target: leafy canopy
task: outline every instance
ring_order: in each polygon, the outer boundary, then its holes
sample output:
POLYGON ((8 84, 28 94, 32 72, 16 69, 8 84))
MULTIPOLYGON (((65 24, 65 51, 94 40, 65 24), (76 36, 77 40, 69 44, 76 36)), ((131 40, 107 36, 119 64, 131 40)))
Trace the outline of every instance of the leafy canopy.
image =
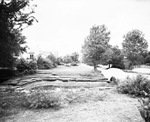
POLYGON ((144 34, 139 30, 135 30, 137 29, 133 30, 129 32, 125 35, 124 34, 124 39, 122 44, 124 53, 126 57, 133 65, 141 63, 143 58, 142 55, 143 54, 146 52, 147 52, 148 46, 148 44, 145 38, 144 39, 144 34))
POLYGON ((90 30, 90 35, 85 39, 84 44, 82 48, 83 58, 83 62, 87 64, 95 66, 94 67, 95 70, 97 66, 100 62, 102 57, 102 55, 106 50, 108 47, 108 43, 110 39, 109 34, 110 36, 110 33, 107 29, 105 25, 101 25, 99 26, 93 26, 90 30))
POLYGON ((14 63, 14 55, 18 55, 26 51, 26 46, 21 46, 26 43, 25 40, 26 38, 21 33, 22 30, 27 27, 31 25, 32 25, 33 21, 36 20, 32 15, 34 12, 33 6, 32 8, 30 5, 30 1, 28 0, 1 0, 0 3, 0 60, 0 67, 12 67, 14 63))

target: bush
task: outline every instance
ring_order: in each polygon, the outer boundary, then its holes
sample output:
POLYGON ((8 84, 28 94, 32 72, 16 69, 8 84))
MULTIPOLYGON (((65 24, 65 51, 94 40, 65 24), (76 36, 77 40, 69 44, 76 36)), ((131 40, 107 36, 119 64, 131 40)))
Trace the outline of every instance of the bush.
POLYGON ((57 65, 57 59, 55 55, 51 53, 47 56, 47 59, 51 60, 52 62, 53 67, 57 67, 58 63, 57 65))
POLYGON ((141 103, 141 107, 139 109, 141 116, 145 121, 146 122, 150 122, 150 99, 148 98, 143 99, 145 98, 143 98, 138 101, 141 103))
POLYGON ((21 108, 20 107, 24 100, 25 96, 25 94, 20 92, 15 92, 15 88, 11 86, 7 87, 9 86, 5 86, 1 88, 0 91, 0 121, 2 117, 13 115, 14 114, 16 114, 20 111, 17 111, 21 108))
POLYGON ((39 69, 50 69, 54 68, 53 62, 48 58, 44 59, 44 58, 41 57, 43 56, 39 56, 37 60, 37 64, 39 69))
POLYGON ((72 61, 71 66, 77 66, 79 65, 75 62, 73 62, 72 61))
POLYGON ((39 108, 59 108, 61 104, 61 97, 60 95, 53 92, 48 91, 44 90, 33 90, 35 91, 31 91, 26 97, 26 99, 23 105, 28 108, 38 109, 39 108))
POLYGON ((15 76, 16 74, 16 70, 13 69, 3 68, 4 69, 0 68, 0 83, 1 83, 15 76))
POLYGON ((125 83, 119 86, 118 87, 118 91, 122 93, 127 94, 138 97, 142 97, 143 98, 139 99, 139 101, 141 104, 140 108, 139 109, 141 116, 145 121, 146 122, 150 122, 150 81, 146 78, 141 75, 137 75, 137 77, 135 78, 130 78, 128 77, 125 81, 125 83))
POLYGON ((63 61, 62 57, 58 57, 57 60, 57 65, 62 65, 63 63, 63 61))
POLYGON ((43 63, 44 65, 45 70, 46 69, 50 69, 54 68, 53 62, 49 59, 45 59, 43 63))
POLYGON ((114 57, 111 59, 112 68, 114 68, 125 69, 124 60, 123 62, 123 57, 121 56, 116 57, 118 56, 114 57))
POLYGON ((26 60, 22 58, 18 60, 17 63, 16 67, 19 74, 24 74, 22 75, 26 74, 24 75, 28 74, 32 74, 36 73, 37 68, 37 64, 36 61, 32 60, 30 61, 26 61, 26 60))
POLYGON ((122 93, 131 95, 139 97, 145 97, 145 96, 150 94, 150 82, 147 78, 142 76, 143 75, 137 75, 137 77, 133 78, 127 77, 127 78, 124 82, 124 83, 118 86, 118 91, 122 93))
POLYGON ((147 56, 146 56, 145 60, 145 64, 149 64, 150 62, 150 55, 149 55, 147 56))
POLYGON ((118 64, 120 63, 116 64, 112 64, 112 67, 110 68, 114 68, 125 69, 125 67, 123 63, 118 64))

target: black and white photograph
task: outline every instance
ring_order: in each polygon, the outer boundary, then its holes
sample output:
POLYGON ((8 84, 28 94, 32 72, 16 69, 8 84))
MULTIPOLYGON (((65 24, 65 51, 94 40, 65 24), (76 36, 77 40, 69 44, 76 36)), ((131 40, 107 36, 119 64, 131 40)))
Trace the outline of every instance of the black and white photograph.
POLYGON ((0 0, 0 122, 150 122, 150 0, 42 0, 0 0))

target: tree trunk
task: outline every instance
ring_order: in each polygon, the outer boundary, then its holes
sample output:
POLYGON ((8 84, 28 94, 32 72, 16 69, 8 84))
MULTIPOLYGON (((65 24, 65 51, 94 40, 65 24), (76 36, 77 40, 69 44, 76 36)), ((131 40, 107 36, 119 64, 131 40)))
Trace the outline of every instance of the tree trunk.
POLYGON ((94 71, 98 70, 97 69, 97 65, 98 64, 94 63, 94 71))
POLYGON ((108 69, 112 67, 110 67, 110 62, 109 65, 108 69))

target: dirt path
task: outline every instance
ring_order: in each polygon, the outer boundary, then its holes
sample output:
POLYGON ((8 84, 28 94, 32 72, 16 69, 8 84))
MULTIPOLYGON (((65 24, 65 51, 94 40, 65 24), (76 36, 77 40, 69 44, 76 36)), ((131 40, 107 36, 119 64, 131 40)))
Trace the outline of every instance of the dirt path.
MULTIPOLYGON (((46 110, 27 110, 23 111, 16 116, 10 118, 5 122, 144 122, 140 116, 140 114, 137 107, 139 104, 137 100, 121 94, 117 94, 112 88, 111 90, 107 90, 99 91, 99 93, 104 94, 105 94, 105 97, 103 101, 93 101, 81 104, 74 104, 70 106, 67 106, 63 108, 60 110, 56 111, 48 109, 46 110)), ((94 91, 96 90, 95 88, 94 91)))

